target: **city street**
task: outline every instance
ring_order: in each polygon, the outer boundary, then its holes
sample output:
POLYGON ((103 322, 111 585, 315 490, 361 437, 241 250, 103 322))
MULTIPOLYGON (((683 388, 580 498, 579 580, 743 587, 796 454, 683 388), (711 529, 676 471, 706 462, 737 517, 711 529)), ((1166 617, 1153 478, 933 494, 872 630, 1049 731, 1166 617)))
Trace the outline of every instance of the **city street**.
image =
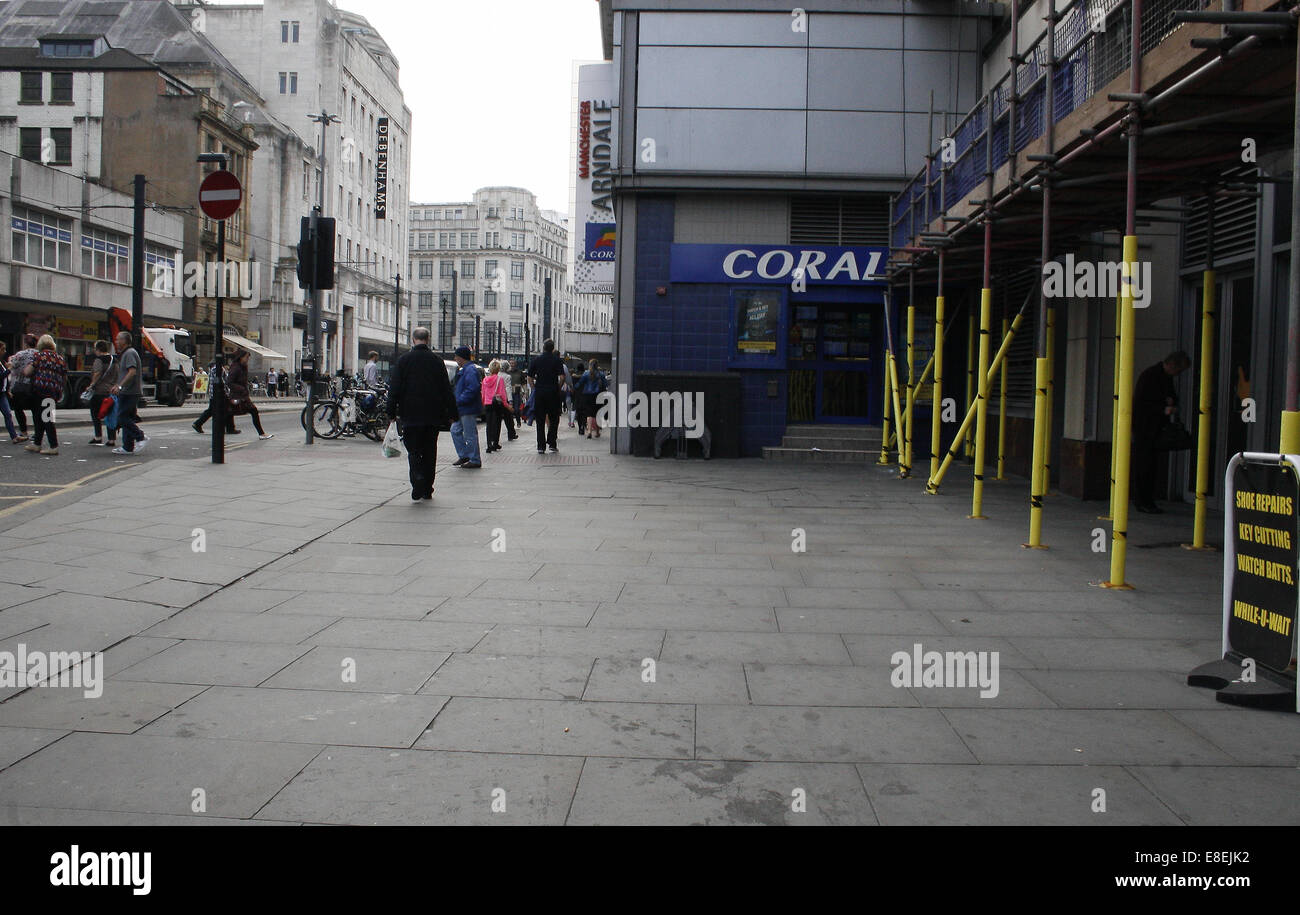
POLYGON ((619 457, 564 428, 559 455, 537 456, 528 430, 477 472, 453 469, 445 435, 434 502, 411 503, 402 460, 383 460, 374 442, 329 442, 307 448, 289 434, 232 451, 224 468, 199 460, 156 460, 82 488, 65 504, 0 517, 0 650, 105 650, 103 696, 85 699, 80 689, 0 689, 0 808, 8 823, 180 823, 199 817, 290 823, 462 823, 1219 824, 1300 822, 1300 721, 1292 715, 1225 706, 1184 682, 1188 669, 1219 654, 1221 555, 1172 549, 1190 523, 1186 511, 1132 522, 1134 592, 1098 590, 1107 559, 1088 548, 1097 506, 1050 498, 1043 553, 1016 548, 1027 514, 1022 483, 990 484, 984 522, 967 521, 969 471, 953 473, 939 498, 881 468, 619 457), (914 648, 996 652, 1002 661, 998 692, 895 684, 891 659, 914 648), (806 553, 790 548, 797 528, 806 536, 806 553))

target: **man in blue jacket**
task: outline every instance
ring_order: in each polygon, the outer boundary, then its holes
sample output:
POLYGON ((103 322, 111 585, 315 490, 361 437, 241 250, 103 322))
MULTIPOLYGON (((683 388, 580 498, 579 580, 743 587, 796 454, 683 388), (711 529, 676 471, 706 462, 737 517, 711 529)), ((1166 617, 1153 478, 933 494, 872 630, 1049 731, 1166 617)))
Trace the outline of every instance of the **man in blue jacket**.
POLYGON ((477 368, 471 362, 472 353, 468 347, 462 346, 455 350, 454 357, 459 368, 453 387, 459 418, 451 427, 451 433, 459 458, 453 465, 468 469, 479 469, 481 464, 477 432, 477 417, 482 412, 481 383, 477 368))

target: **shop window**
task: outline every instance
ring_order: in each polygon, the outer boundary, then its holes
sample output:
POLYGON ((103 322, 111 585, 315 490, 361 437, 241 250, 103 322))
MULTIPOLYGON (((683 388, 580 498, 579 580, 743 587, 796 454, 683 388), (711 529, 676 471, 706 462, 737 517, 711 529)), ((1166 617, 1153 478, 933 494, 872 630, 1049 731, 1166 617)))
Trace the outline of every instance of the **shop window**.
POLYGON ((129 283, 130 256, 129 237, 93 227, 89 227, 83 230, 81 241, 82 262, 81 271, 83 275, 120 283, 129 283))
POLYGON ((71 253, 72 221, 19 206, 14 206, 11 221, 11 256, 14 261, 68 272, 72 270, 71 253))

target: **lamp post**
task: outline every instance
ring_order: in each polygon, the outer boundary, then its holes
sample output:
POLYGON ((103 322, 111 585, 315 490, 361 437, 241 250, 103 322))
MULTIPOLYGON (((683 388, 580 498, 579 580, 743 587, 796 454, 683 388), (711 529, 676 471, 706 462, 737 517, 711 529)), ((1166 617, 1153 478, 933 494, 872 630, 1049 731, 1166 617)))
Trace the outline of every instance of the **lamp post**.
MULTIPOLYGON (((319 290, 311 288, 309 292, 308 320, 310 325, 309 352, 314 368, 313 380, 307 385, 307 396, 305 444, 312 445, 314 437, 315 378, 319 377, 323 367, 323 361, 320 357, 321 299, 319 290)), ((317 220, 324 215, 326 168, 327 161, 326 154, 327 129, 330 123, 341 123, 340 118, 323 110, 317 115, 307 115, 308 119, 321 125, 321 141, 319 158, 320 171, 317 202, 311 213, 309 234, 313 244, 313 258, 315 254, 317 235, 317 220)), ((313 264, 312 276, 316 274, 313 264)))

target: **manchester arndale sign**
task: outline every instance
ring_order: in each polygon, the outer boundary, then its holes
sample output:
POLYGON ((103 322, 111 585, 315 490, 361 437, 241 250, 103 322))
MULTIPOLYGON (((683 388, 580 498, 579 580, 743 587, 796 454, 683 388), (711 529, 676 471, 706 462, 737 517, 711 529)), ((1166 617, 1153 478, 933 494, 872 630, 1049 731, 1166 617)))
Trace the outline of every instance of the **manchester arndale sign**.
POLYGON ((693 244, 672 244, 671 250, 670 281, 684 283, 730 283, 787 284, 800 280, 809 284, 838 285, 885 284, 884 266, 888 256, 888 248, 879 247, 801 246, 693 244))

